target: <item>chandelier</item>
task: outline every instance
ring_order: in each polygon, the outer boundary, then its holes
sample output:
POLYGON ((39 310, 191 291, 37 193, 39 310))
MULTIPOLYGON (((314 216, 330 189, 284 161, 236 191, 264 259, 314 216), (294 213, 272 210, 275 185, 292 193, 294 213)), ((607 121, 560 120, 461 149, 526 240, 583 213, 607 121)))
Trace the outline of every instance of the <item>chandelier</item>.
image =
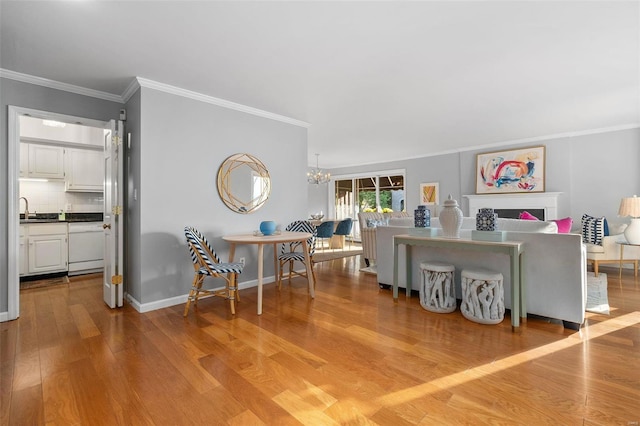
POLYGON ((311 169, 307 174, 307 179, 308 183, 313 184, 323 184, 329 182, 330 178, 330 173, 326 173, 321 169, 319 168, 318 164, 318 160, 319 154, 316 153, 316 168, 311 169))

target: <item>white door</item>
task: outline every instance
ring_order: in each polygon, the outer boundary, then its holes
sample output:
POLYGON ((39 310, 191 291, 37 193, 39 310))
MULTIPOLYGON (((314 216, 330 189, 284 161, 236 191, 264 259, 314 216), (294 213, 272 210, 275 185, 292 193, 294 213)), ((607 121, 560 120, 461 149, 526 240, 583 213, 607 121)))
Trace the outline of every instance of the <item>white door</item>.
POLYGON ((105 167, 104 190, 104 221, 103 226, 105 237, 103 284, 104 302, 112 308, 123 306, 123 268, 124 264, 123 253, 124 220, 123 203, 123 192, 124 188, 123 175, 124 148, 123 141, 123 121, 110 120, 110 129, 105 132, 104 163, 105 167))

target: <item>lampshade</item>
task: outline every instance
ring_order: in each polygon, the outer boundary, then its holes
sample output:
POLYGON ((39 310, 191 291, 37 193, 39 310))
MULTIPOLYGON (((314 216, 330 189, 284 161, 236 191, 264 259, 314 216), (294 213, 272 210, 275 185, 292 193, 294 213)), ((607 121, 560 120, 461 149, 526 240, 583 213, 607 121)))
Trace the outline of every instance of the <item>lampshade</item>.
POLYGON ((316 153, 316 168, 312 169, 307 173, 307 177, 308 183, 313 184, 323 184, 329 182, 330 178, 330 173, 326 172, 319 168, 318 163, 318 158, 319 154, 316 153))
POLYGON ((635 195, 633 197, 623 198, 621 201, 618 214, 620 216, 629 216, 635 218, 640 218, 640 198, 635 195))
POLYGON ((633 197, 623 198, 620 205, 618 215, 621 216, 629 216, 632 218, 630 223, 627 227, 624 232, 625 237, 628 243, 633 244, 640 244, 640 199, 635 194, 633 197))

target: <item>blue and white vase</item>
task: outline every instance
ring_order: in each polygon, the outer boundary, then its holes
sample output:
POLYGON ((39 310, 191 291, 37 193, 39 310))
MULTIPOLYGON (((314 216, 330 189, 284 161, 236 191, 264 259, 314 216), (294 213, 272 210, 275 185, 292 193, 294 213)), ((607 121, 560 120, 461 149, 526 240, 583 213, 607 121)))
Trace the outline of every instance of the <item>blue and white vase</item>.
POLYGON ((495 231, 497 222, 497 213, 495 213, 493 208, 480 208, 476 216, 476 230, 481 231, 495 231))
POLYGON ((417 228, 426 227, 430 227, 430 210, 423 205, 419 205, 415 211, 414 209, 414 226, 417 228))

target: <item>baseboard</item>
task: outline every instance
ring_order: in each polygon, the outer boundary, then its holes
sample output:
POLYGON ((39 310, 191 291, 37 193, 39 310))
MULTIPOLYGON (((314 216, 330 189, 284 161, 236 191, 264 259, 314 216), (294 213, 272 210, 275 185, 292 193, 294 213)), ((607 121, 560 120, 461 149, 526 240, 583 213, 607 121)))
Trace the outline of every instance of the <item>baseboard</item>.
MULTIPOLYGON (((134 309, 140 313, 144 313, 177 305, 186 304, 188 293, 181 295, 146 303, 141 303, 128 293, 124 296, 128 302, 134 309)), ((239 283, 238 288, 240 290, 255 287, 257 286, 257 279, 239 283)), ((273 276, 263 278, 263 285, 273 283, 275 282, 275 277, 273 276)))
POLYGON ((9 320, 9 315, 8 311, 4 311, 6 312, 0 312, 0 322, 5 322, 9 320))

